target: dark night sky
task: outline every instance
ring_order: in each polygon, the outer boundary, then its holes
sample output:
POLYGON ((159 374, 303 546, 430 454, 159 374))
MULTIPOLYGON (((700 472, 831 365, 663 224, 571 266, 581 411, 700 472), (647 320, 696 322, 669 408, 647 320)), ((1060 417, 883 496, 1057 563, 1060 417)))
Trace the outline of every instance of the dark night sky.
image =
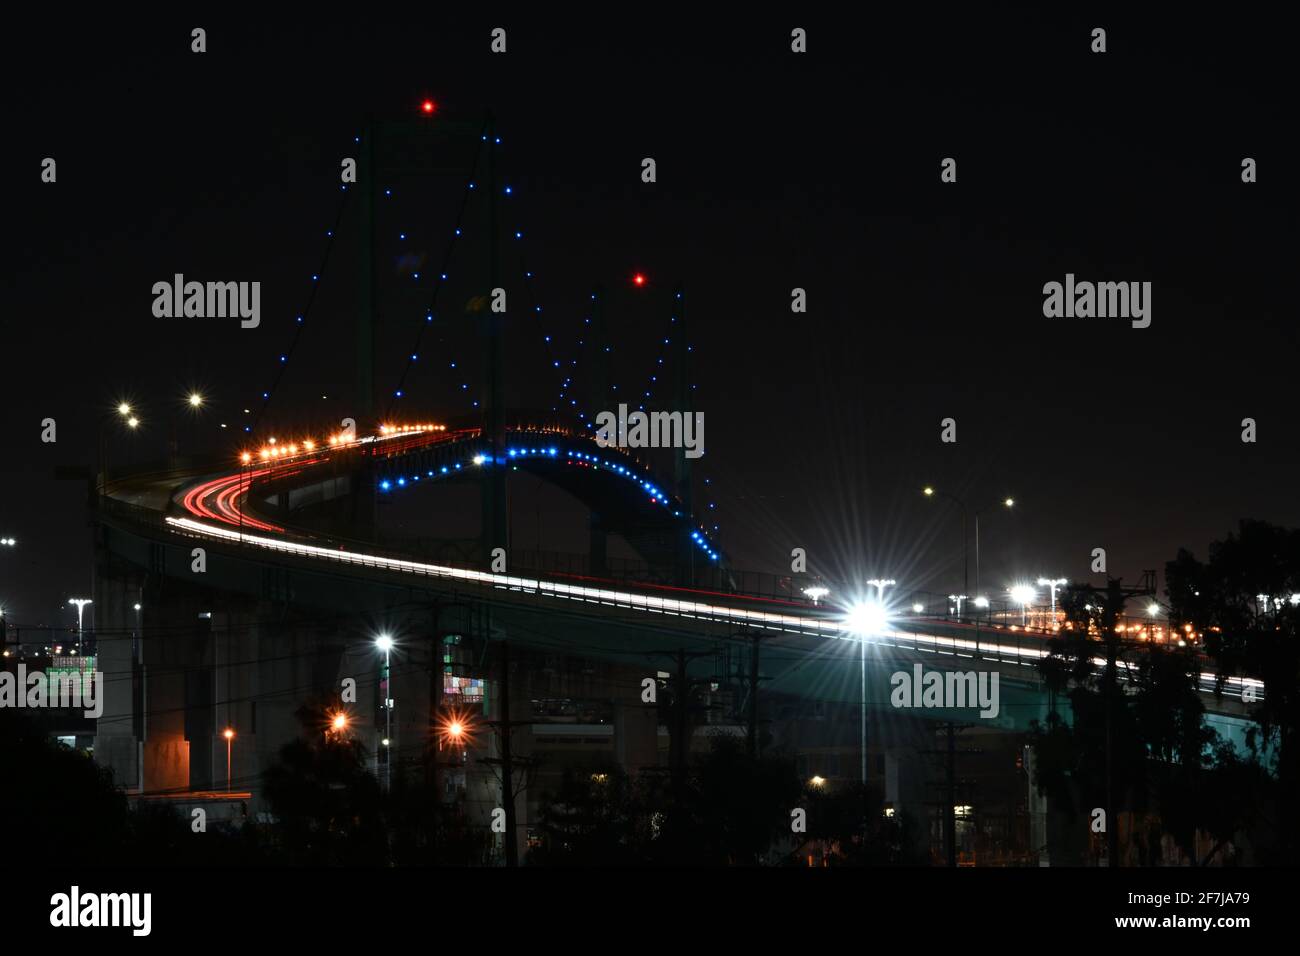
MULTIPOLYGON (((521 223, 548 330, 571 344, 592 284, 610 286, 616 379, 645 381, 673 283, 685 281, 707 451, 699 473, 710 478, 724 545, 738 566, 775 571, 795 545, 830 573, 889 574, 916 588, 949 589, 960 584, 959 517, 918 494, 928 481, 985 501, 1015 494, 1018 513, 991 519, 984 533, 986 591, 1040 573, 1085 578, 1090 549, 1107 547, 1113 574, 1163 566, 1181 544, 1201 552, 1245 516, 1300 524, 1296 487, 1295 194, 1283 130, 1292 124, 1289 31, 1253 12, 1249 25, 1206 19, 1142 22, 1131 15, 988 12, 855 22, 798 8, 730 22, 647 8, 635 25, 586 13, 574 23, 504 13, 464 20, 311 16, 292 26, 208 18, 127 24, 80 19, 19 24, 2 40, 6 98, 2 391, 6 452, 0 460, 0 534, 18 537, 20 548, 0 550, 0 598, 14 623, 68 622, 65 596, 89 588, 90 548, 82 484, 54 479, 55 466, 93 463, 97 417, 127 394, 143 411, 145 434, 113 440, 114 457, 156 458, 173 414, 187 446, 234 453, 241 410, 264 388, 290 336, 339 202, 338 172, 367 111, 403 118, 428 94, 446 119, 497 113, 503 177, 516 187, 506 221, 521 223), (154 319, 150 286, 172 276, 263 282, 262 327, 243 331, 233 319, 154 319), (1153 325, 1137 331, 1120 319, 1044 319, 1041 286, 1069 272, 1088 279, 1153 282, 1153 325), (213 404, 198 423, 186 421, 179 397, 200 386, 213 404), (809 29, 810 53, 789 53, 790 27, 809 29), (1110 52, 1088 53, 1091 27, 1107 27, 1110 52), (809 290, 809 314, 789 314, 793 286, 809 290), (510 52, 491 56, 488 32, 506 27, 510 52), (189 53, 191 27, 207 27, 209 53, 189 53), (939 183, 939 160, 957 158, 958 184, 939 183), (1258 159, 1260 182, 1240 183, 1241 157, 1258 159), (958 419, 958 444, 939 444, 943 417, 958 419), (38 181, 43 156, 57 158, 58 184, 38 181), (657 159, 659 183, 640 183, 641 157, 657 159), (1257 418, 1260 442, 1244 446, 1239 422, 1257 418), (42 418, 57 419, 58 444, 40 443, 42 418), (634 269, 652 277, 644 293, 626 287, 634 269)), ((323 428, 349 411, 356 248, 342 237, 271 415, 278 428, 323 428)), ((479 364, 464 312, 449 307, 410 387, 410 417, 437 419, 466 410, 456 377, 479 364)), ((457 186, 394 180, 400 195, 379 213, 386 267, 398 253, 391 234, 409 229, 411 248, 439 258, 453 218, 457 186)), ((428 297, 387 267, 378 335, 378 388, 390 391, 428 297)), ((521 317, 507 344, 511 405, 548 407, 554 389, 529 320, 521 317)))

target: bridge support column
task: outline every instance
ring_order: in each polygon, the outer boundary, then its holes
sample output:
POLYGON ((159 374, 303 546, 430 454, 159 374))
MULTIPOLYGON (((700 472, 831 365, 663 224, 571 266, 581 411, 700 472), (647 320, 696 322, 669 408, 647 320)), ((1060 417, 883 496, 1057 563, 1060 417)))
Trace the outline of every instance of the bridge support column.
POLYGON ((96 762, 112 771, 117 785, 128 790, 139 790, 143 784, 143 763, 142 740, 144 715, 142 637, 138 627, 143 615, 134 609, 141 601, 144 577, 140 572, 122 567, 98 547, 94 595, 96 631, 123 636, 118 639, 106 639, 96 644, 95 670, 107 676, 96 689, 97 701, 102 701, 102 712, 95 729, 94 752, 96 762))
POLYGON ((598 576, 605 576, 608 570, 607 545, 607 537, 602 517, 595 511, 589 513, 589 556, 590 574, 598 576))
POLYGON ((377 480, 372 458, 363 457, 351 475, 349 483, 352 492, 349 497, 351 508, 347 534, 362 541, 375 541, 377 529, 377 480))

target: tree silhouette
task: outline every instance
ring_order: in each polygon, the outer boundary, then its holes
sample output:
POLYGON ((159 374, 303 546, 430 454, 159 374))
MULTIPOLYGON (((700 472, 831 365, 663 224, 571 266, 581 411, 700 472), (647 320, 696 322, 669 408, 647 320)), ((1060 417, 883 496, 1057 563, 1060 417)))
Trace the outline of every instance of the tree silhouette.
MULTIPOLYGON (((1300 531, 1278 527, 1259 520, 1242 520, 1236 533, 1210 546, 1208 561, 1203 563, 1185 549, 1166 567, 1172 623, 1190 626, 1204 637, 1205 651, 1216 664, 1218 691, 1222 693, 1230 676, 1257 677, 1263 684, 1263 699, 1251 702, 1248 691, 1241 693, 1255 725, 1247 735, 1247 744, 1258 761, 1271 761, 1276 777, 1276 792, 1272 799, 1279 835, 1275 853, 1278 862, 1293 862, 1298 847, 1295 808, 1300 801, 1300 780, 1297 773, 1297 725, 1300 719, 1300 602, 1291 598, 1300 593, 1300 531)), ((1245 770, 1250 779, 1267 786, 1264 776, 1245 770)))

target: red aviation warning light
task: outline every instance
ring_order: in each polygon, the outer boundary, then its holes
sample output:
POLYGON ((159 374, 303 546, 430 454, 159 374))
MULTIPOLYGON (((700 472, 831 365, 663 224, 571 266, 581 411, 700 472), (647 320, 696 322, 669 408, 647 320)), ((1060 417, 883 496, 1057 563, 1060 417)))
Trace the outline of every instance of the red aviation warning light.
POLYGON ((647 280, 643 273, 638 272, 634 274, 632 281, 635 286, 639 288, 645 286, 647 280))
POLYGON ((435 104, 433 100, 429 99, 425 99, 421 105, 421 111, 426 115, 430 115, 434 113, 435 109, 435 104))

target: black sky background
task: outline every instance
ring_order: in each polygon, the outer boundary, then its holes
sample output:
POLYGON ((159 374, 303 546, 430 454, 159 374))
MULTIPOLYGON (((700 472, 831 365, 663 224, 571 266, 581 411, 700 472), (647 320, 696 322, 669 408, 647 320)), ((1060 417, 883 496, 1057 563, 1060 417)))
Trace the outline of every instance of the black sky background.
MULTIPOLYGON (((6 217, 0 358, 5 450, 0 461, 0 534, 19 538, 18 549, 0 549, 0 599, 12 623, 67 623, 66 596, 90 588, 91 550, 82 483, 54 480, 56 466, 94 463, 96 421, 125 394, 142 410, 143 434, 113 437, 113 456, 139 462, 158 457, 173 415, 185 448, 235 454, 242 422, 290 339, 339 203, 338 169, 367 113, 410 118, 425 95, 439 102, 439 119, 497 114, 503 178, 516 189, 509 215, 523 225, 539 301, 569 355, 593 283, 609 287, 616 371, 636 389, 653 359, 672 285, 685 282, 699 406, 707 421, 700 503, 715 502, 722 545, 738 567, 779 571, 797 545, 826 573, 893 576, 909 587, 949 590, 961 583, 959 515, 918 493, 929 482, 984 504, 1013 493, 1017 511, 990 517, 983 531, 985 591, 1046 573, 1086 579, 1091 548, 1107 547, 1112 573, 1132 578, 1187 546, 1200 552, 1247 516, 1296 525, 1295 193, 1287 133, 1294 120, 1288 31, 1254 10, 1249 18, 998 10, 860 18, 799 7, 710 18, 690 8, 616 14, 309 14, 292 23, 197 14, 134 21, 76 18, 16 23, 4 38, 6 217), (151 285, 172 276, 263 282, 262 327, 243 331, 234 320, 153 318, 151 285), (1070 271, 1081 279, 1153 282, 1153 325, 1141 331, 1118 319, 1044 319, 1041 287, 1070 271), (178 402, 197 386, 212 406, 192 422, 178 402), (808 289, 809 314, 790 315, 790 288, 808 289), (789 53, 791 27, 809 30, 809 54, 789 53), (508 29, 509 53, 489 53, 491 27, 508 29), (1107 28, 1109 53, 1089 53, 1091 27, 1107 28), (942 157, 958 159, 958 184, 939 183, 942 157), (941 445, 939 421, 957 418, 959 443, 941 445), (1259 183, 1240 183, 1241 157, 1259 161, 1259 183), (58 184, 39 182, 42 157, 58 159, 58 184), (208 29, 208 53, 189 53, 192 27, 208 29), (657 159, 659 183, 640 183, 641 157, 657 159), (1240 442, 1242 417, 1259 421, 1258 444, 1240 442), (40 443, 44 417, 58 421, 58 444, 40 443), (636 269, 652 280, 642 293, 626 286, 636 269)), ((349 411, 356 252, 342 237, 269 419, 279 427, 323 429, 349 411)), ((453 309, 423 351, 407 417, 439 420, 468 410, 458 374, 478 368, 468 318, 453 309)), ((378 341, 378 387, 390 390, 423 314, 424 294, 386 271, 378 341)), ((381 214, 381 233, 409 226, 416 248, 438 257, 454 215, 454 183, 408 188, 420 201, 381 214)), ((549 407, 554 386, 529 320, 520 317, 508 340, 509 405, 549 407)))

